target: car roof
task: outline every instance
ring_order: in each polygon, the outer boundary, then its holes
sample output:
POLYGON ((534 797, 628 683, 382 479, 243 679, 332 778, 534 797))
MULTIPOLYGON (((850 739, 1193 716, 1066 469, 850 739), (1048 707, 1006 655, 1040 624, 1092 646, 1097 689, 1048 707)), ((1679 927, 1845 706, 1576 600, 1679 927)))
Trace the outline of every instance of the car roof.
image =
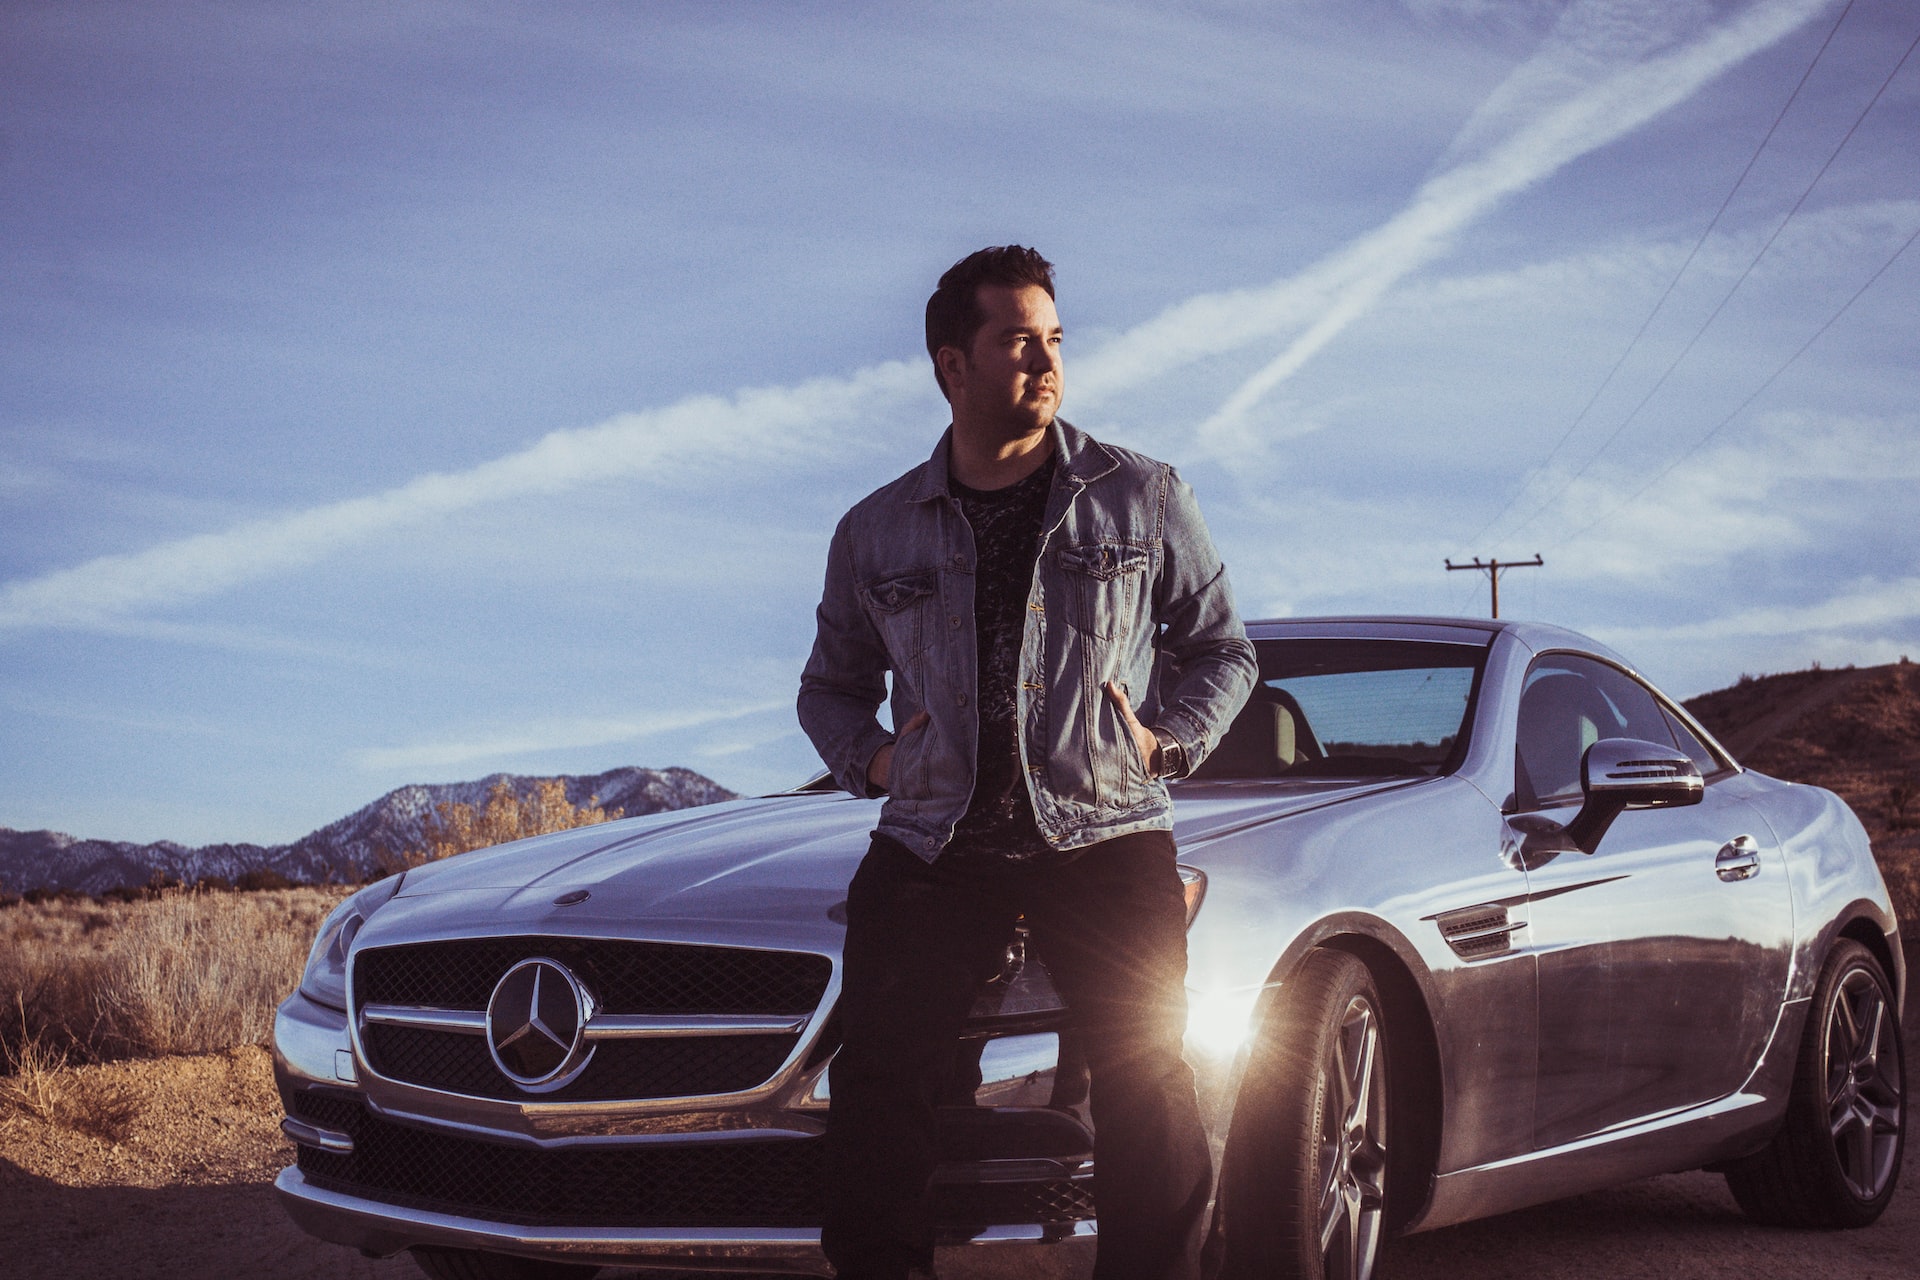
POLYGON ((1633 664, 1607 646, 1583 634, 1550 624, 1522 620, 1410 615, 1347 615, 1251 620, 1245 624, 1251 639, 1322 638, 1395 639, 1447 642, 1488 646, 1499 636, 1507 635, 1534 652, 1567 649, 1594 654, 1633 671, 1633 664))

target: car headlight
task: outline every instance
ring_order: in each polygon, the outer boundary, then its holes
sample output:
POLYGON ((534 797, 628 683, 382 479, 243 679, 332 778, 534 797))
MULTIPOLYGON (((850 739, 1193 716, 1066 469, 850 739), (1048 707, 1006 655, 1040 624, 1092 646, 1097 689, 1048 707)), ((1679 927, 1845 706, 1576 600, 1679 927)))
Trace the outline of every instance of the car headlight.
POLYGON ((1179 864, 1177 870, 1182 883, 1185 902, 1187 927, 1191 928, 1205 895, 1207 882, 1205 874, 1197 868, 1183 864, 1179 864))
POLYGON ((344 1012, 346 1008, 346 960, 350 948, 366 918, 398 892, 403 873, 386 877, 358 891, 339 904, 323 922, 309 955, 299 987, 300 993, 312 1001, 344 1012))
MULTIPOLYGON (((1189 1046, 1211 1056, 1229 1060, 1241 1049, 1251 1028, 1252 1013, 1264 988, 1264 983, 1249 986, 1189 988, 1186 1038, 1189 1046)), ((1181 863, 1178 868, 1185 895, 1187 923, 1190 930, 1206 895, 1207 877, 1198 869, 1181 863)))

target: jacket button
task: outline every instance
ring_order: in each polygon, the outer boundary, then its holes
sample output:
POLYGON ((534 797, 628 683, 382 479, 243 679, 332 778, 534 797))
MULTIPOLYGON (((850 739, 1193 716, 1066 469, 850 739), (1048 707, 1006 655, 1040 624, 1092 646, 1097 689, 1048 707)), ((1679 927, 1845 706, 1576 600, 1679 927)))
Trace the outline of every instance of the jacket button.
POLYGON ((950 627, 957 629, 961 626, 962 619, 957 615, 950 615, 950 627))
POLYGON ((956 693, 955 698, 956 706, 965 707, 968 702, 968 696, 964 693, 956 693))

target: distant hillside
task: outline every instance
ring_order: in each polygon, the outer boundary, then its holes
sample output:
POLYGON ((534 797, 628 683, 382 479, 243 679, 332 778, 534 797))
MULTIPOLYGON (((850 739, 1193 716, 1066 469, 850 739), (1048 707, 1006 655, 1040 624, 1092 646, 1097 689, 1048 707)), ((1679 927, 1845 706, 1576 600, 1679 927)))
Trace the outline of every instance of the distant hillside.
MULTIPOLYGON (((148 844, 82 839, 52 831, 23 832, 0 827, 0 893, 19 894, 33 888, 72 889, 96 895, 118 888, 138 888, 160 878, 188 884, 213 876, 236 882, 249 872, 271 872, 303 884, 360 880, 377 867, 382 854, 421 846, 424 827, 441 803, 483 804, 493 786, 503 779, 524 796, 538 778, 496 773, 471 782, 400 787, 359 810, 286 845, 223 844, 189 847, 166 841, 148 844)), ((563 776, 568 801, 578 807, 597 797, 599 805, 628 817, 734 799, 735 794, 691 770, 625 767, 590 776, 563 776)))
POLYGON ((1866 827, 1905 920, 1920 919, 1920 666, 1906 661, 1878 667, 1810 670, 1742 680, 1736 685, 1688 700, 1686 705, 1744 765, 1775 777, 1826 787, 1845 798, 1866 827))

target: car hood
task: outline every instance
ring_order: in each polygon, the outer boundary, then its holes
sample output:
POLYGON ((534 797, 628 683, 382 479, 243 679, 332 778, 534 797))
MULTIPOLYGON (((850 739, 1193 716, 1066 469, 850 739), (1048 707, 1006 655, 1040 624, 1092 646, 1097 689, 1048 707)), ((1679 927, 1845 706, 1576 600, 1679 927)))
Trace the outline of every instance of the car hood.
MULTIPOLYGON (((674 922, 796 923, 834 921, 879 812, 879 804, 834 793, 774 796, 613 822, 475 851, 412 869, 379 924, 408 920, 413 928, 564 929, 632 928, 643 920, 648 930, 675 933, 674 922), (587 900, 561 907, 555 900, 587 890, 587 900)), ((1208 846, 1239 831, 1376 792, 1419 784, 1420 780, 1384 779, 1361 782, 1183 784, 1176 796, 1176 836, 1183 860, 1205 867, 1208 846)))

